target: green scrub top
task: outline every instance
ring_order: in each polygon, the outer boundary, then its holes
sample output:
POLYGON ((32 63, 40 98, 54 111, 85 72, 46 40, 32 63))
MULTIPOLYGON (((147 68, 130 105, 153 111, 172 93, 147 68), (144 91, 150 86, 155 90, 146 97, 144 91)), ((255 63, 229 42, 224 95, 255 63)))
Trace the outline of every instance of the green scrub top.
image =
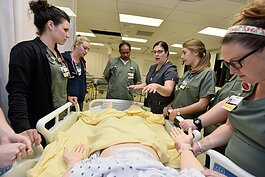
POLYGON ((131 59, 124 65, 123 60, 122 62, 120 58, 116 58, 109 60, 106 66, 103 74, 104 74, 105 79, 109 82, 108 86, 108 90, 106 98, 109 99, 133 100, 133 95, 131 91, 126 88, 130 85, 133 85, 141 83, 141 77, 138 64, 131 60, 131 59))
MULTIPOLYGON (((54 56, 55 55, 49 54, 48 48, 47 51, 47 58, 48 58, 51 71, 51 87, 53 99, 54 109, 56 109, 65 104, 67 100, 67 77, 64 77, 64 76, 61 69, 62 64, 60 64, 63 62, 61 58, 59 58, 59 59, 61 63, 59 63, 54 57, 54 56)), ((64 62, 65 69, 69 70, 68 69, 67 66, 64 62)))
MULTIPOLYGON (((215 106, 217 103, 232 95, 236 95, 240 96, 245 97, 249 96, 251 94, 254 87, 250 85, 250 90, 247 91, 242 89, 241 85, 242 81, 235 73, 231 78, 221 89, 217 91, 214 98, 210 103, 208 109, 208 110, 215 106)), ((209 126, 204 128, 204 136, 206 136, 213 132, 216 128, 223 124, 224 122, 222 123, 217 123, 219 124, 209 126)))
POLYGON ((265 98, 261 98, 263 99, 253 100, 249 101, 244 99, 239 103, 237 107, 228 114, 228 118, 233 128, 233 134, 229 141, 225 152, 226 156, 244 169, 249 172, 255 176, 264 176, 265 172, 264 163, 265 165, 265 121, 264 117, 265 113, 265 98))
MULTIPOLYGON (((176 89, 175 96, 172 106, 174 109, 184 107, 193 104, 197 102, 202 98, 212 95, 212 97, 215 93, 216 76, 214 71, 210 68, 209 67, 199 73, 193 74, 192 75, 190 71, 185 72, 183 76, 178 85, 176 89)), ((206 111, 201 111, 203 112, 198 112, 194 114, 184 115, 180 115, 185 119, 194 119, 206 111)))

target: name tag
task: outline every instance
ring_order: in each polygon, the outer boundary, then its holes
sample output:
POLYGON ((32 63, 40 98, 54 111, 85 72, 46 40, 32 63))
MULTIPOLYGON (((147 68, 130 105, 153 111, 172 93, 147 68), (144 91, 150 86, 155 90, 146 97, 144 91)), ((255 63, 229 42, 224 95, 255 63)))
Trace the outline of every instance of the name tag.
POLYGON ((60 67, 64 77, 69 77, 70 75, 69 69, 64 65, 60 67))
POLYGON ((242 101, 244 97, 237 96, 233 95, 232 94, 222 107, 227 110, 230 111, 231 111, 242 101))
POLYGON ((134 73, 128 72, 128 79, 134 79, 134 73))

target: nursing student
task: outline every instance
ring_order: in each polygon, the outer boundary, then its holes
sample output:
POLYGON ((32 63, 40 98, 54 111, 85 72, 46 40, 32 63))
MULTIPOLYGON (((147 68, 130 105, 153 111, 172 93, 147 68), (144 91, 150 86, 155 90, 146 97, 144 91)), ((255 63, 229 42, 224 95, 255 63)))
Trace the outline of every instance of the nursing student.
POLYGON ((24 41, 19 43, 13 47, 10 53, 9 73, 9 77, 6 89, 8 93, 8 103, 9 105, 8 116, 11 122, 13 129, 18 133, 31 128, 35 128, 38 120, 62 105, 66 103, 67 97, 67 79, 69 76, 69 72, 67 64, 63 59, 57 48, 57 45, 63 45, 69 37, 69 26, 70 18, 65 12, 56 7, 51 5, 45 0, 39 0, 37 1, 30 1, 29 6, 34 15, 34 24, 37 29, 37 36, 34 40, 24 41))
MULTIPOLYGON (((199 121, 199 123, 195 124, 194 123, 193 119, 186 119, 182 121, 179 123, 180 127, 187 131, 188 129, 189 128, 201 130, 203 127, 204 129, 204 136, 206 136, 212 133, 218 127, 226 122, 227 116, 221 116, 217 114, 215 115, 216 119, 213 119, 213 116, 209 113, 213 107, 232 95, 234 95, 246 97, 251 94, 254 88, 252 85, 244 81, 235 74, 231 77, 231 78, 222 88, 217 91, 214 98, 210 103, 207 112, 203 114, 198 117, 199 121)), ((225 150, 226 144, 225 146, 213 148, 215 150, 223 154, 225 154, 225 150)))
POLYGON ((150 107, 152 112, 158 114, 163 114, 163 108, 169 104, 174 100, 174 89, 178 80, 178 75, 176 66, 171 62, 170 62, 168 57, 169 55, 169 48, 167 43, 163 41, 159 41, 154 44, 152 52, 153 56, 155 60, 155 64, 151 66, 147 75, 145 83, 137 85, 133 85, 129 86, 129 89, 136 90, 141 90, 144 92, 149 93, 145 101, 145 106, 150 107))
POLYGON ((77 36, 75 41, 72 47, 72 51, 67 51, 63 53, 62 54, 62 55, 66 62, 68 66, 70 74, 70 76, 68 79, 67 89, 68 99, 74 105, 78 103, 80 108, 81 112, 83 108, 83 102, 85 97, 86 91, 86 62, 84 58, 84 57, 88 52, 90 49, 90 42, 87 37, 83 36, 77 36))
POLYGON ((167 106, 163 110, 165 115, 169 115, 169 120, 173 121, 177 115, 181 115, 185 119, 192 119, 196 118, 200 115, 205 112, 209 103, 211 99, 215 93, 215 88, 216 78, 215 73, 210 67, 210 55, 209 51, 207 51, 203 42, 197 39, 192 39, 183 43, 182 56, 181 56, 185 65, 191 67, 190 71, 185 72, 183 76, 179 82, 175 92, 175 97, 173 102, 167 106), (170 108, 174 110, 169 114, 168 110, 170 108))
POLYGON ((139 67, 137 63, 130 58, 131 49, 131 45, 127 42, 123 41, 119 46, 119 50, 120 56, 109 60, 105 68, 103 73, 104 77, 108 82, 108 89, 106 99, 110 99, 133 100, 133 94, 128 88, 128 86, 137 84, 141 83, 141 77, 139 67))
POLYGON ((222 40, 221 50, 225 65, 230 68, 230 74, 235 74, 244 81, 253 85, 254 89, 247 95, 232 95, 222 104, 218 104, 212 108, 212 118, 215 118, 217 111, 219 116, 228 116, 226 123, 217 128, 214 132, 204 138, 197 143, 193 143, 193 149, 194 153, 202 152, 209 149, 228 143, 225 153, 227 157, 244 169, 255 176, 264 176, 265 172, 264 163, 265 165, 265 110, 265 77, 264 73, 265 65, 265 0, 255 0, 250 2, 248 6, 241 11, 239 19, 235 22, 233 27, 228 28, 227 33, 222 40))

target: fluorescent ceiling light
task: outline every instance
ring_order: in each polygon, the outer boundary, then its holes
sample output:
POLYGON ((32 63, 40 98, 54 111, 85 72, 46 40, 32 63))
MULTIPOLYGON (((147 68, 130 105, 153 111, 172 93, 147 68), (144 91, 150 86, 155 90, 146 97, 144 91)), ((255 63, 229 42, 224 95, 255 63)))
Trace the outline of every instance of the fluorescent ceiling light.
POLYGON ((136 24, 151 26, 155 26, 156 27, 160 26, 160 25, 163 21, 162 19, 158 19, 146 17, 137 16, 124 14, 119 14, 120 20, 120 22, 122 22, 136 24))
POLYGON ((91 45, 101 46, 105 46, 104 45, 103 43, 96 43, 90 42, 91 45))
POLYGON ((182 44, 173 44, 170 46, 178 48, 182 48, 182 44))
POLYGON ((169 54, 176 55, 178 53, 176 52, 169 52, 169 54))
POLYGON ((126 37, 122 37, 122 40, 129 41, 138 42, 145 43, 148 41, 145 39, 136 38, 126 37))
POLYGON ((227 30, 218 28, 210 27, 206 27, 206 28, 198 32, 198 33, 203 34, 215 36, 224 37, 227 32, 227 30))
POLYGON ((69 16, 76 17, 76 15, 69 7, 65 7, 55 6, 58 8, 62 10, 69 16))
POLYGON ((76 35, 87 36, 92 37, 96 37, 93 33, 81 32, 76 32, 76 35))
POLYGON ((141 50, 141 48, 135 47, 131 47, 132 50, 141 50))

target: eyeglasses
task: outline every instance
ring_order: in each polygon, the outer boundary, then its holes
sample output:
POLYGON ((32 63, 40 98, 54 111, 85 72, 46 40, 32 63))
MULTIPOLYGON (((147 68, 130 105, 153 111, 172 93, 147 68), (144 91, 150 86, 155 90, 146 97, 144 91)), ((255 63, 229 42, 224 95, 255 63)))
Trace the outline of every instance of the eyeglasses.
POLYGON ((161 54, 165 51, 163 50, 158 50, 156 51, 154 50, 150 52, 154 55, 157 54, 161 54))
POLYGON ((229 66, 231 66, 236 69, 241 69, 242 67, 242 66, 241 62, 248 57, 256 52, 260 49, 264 47, 265 46, 260 46, 262 47, 259 47, 251 51, 242 57, 240 59, 236 60, 230 62, 224 61, 224 65, 229 68, 231 67, 229 66))

